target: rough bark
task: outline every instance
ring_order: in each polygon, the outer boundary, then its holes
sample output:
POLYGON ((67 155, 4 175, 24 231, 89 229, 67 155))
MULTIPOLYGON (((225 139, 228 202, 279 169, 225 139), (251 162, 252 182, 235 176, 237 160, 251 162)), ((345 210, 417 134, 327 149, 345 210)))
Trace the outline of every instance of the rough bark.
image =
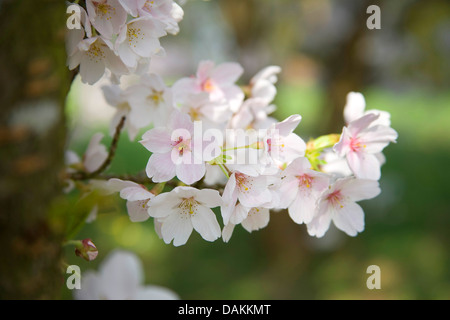
POLYGON ((50 218, 50 213, 59 212, 53 209, 62 191, 60 175, 63 164, 66 129, 64 115, 65 98, 70 87, 70 75, 65 65, 65 54, 64 41, 66 16, 66 3, 62 0, 31 1, 7 0, 0 3, 0 61, 1 65, 0 78, 0 151, 1 160, 0 171, 1 176, 0 189, 0 242, 2 246, 0 268, 0 299, 49 299, 58 298, 64 279, 60 267, 62 233, 64 229, 57 216, 50 218))

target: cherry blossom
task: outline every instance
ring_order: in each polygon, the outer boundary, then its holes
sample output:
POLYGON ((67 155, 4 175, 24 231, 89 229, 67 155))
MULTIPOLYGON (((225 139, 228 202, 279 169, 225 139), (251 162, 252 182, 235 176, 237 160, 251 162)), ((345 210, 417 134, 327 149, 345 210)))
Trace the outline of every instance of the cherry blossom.
MULTIPOLYGON (((270 203, 272 195, 267 188, 269 183, 267 176, 258 176, 254 177, 235 171, 230 176, 222 195, 224 203, 221 208, 221 212, 224 223, 227 225, 233 215, 240 214, 241 212, 236 213, 236 208, 237 200, 243 206, 249 208, 258 207, 267 203, 270 203)), ((237 223, 239 222, 239 217, 237 220, 233 220, 237 223)), ((238 209, 242 209, 240 206, 238 209)))
POLYGON ((277 88, 273 85, 278 81, 277 74, 281 72, 281 68, 278 66, 268 66, 261 70, 251 78, 250 83, 251 97, 260 99, 264 100, 267 104, 273 101, 277 92, 277 88))
POLYGON ((173 86, 174 90, 177 94, 176 101, 183 100, 185 95, 193 93, 199 93, 204 92, 208 93, 210 101, 215 102, 221 102, 225 101, 229 104, 231 111, 236 112, 244 99, 244 94, 240 88, 235 83, 243 73, 243 69, 239 64, 231 62, 223 63, 217 66, 211 61, 200 61, 195 77, 187 78, 183 78, 175 82, 173 86))
POLYGON ((156 196, 151 192, 144 186, 131 181, 125 181, 113 178, 108 181, 108 187, 110 191, 120 192, 120 198, 127 200, 127 204, 126 204, 129 217, 132 222, 139 222, 146 221, 150 217, 148 213, 148 203, 156 196))
POLYGON ((83 157, 83 165, 84 169, 88 172, 93 172, 97 170, 104 162, 108 156, 108 152, 105 146, 100 143, 104 136, 103 133, 97 133, 92 136, 90 141, 83 157))
POLYGON ((155 182, 163 182, 168 181, 176 176, 183 182, 187 184, 191 184, 200 180, 205 174, 205 161, 210 161, 213 157, 204 159, 203 148, 203 141, 197 142, 196 148, 194 133, 193 124, 188 115, 175 110, 172 114, 166 127, 158 127, 150 130, 145 133, 140 141, 143 146, 153 153, 148 162, 146 170, 148 176, 155 182))
POLYGON ((128 73, 128 69, 119 57, 114 52, 112 43, 108 40, 100 36, 97 36, 89 38, 80 41, 69 57, 67 62, 70 70, 74 69, 78 66, 80 66, 80 74, 82 82, 87 83, 91 85, 97 82, 105 73, 106 68, 114 74, 121 75, 128 73))
POLYGON ((128 251, 115 249, 102 262, 99 267, 99 271, 97 272, 90 270, 84 272, 81 281, 81 288, 78 290, 74 290, 74 298, 78 300, 174 300, 179 299, 178 295, 168 288, 154 285, 143 285, 144 279, 144 273, 141 261, 134 253, 128 251))
POLYGON ((364 230, 364 213, 362 209, 356 202, 376 197, 381 192, 378 182, 374 180, 363 179, 359 179, 352 177, 337 179, 320 197, 317 201, 317 212, 311 222, 307 224, 307 228, 308 232, 311 236, 322 237, 329 228, 330 224, 332 220, 336 227, 351 236, 355 236, 364 230))
POLYGON ((344 118, 346 123, 348 124, 353 121, 356 120, 369 113, 379 115, 378 119, 371 123, 372 126, 378 125, 391 126, 390 118, 390 114, 385 111, 375 109, 365 110, 366 106, 365 98, 362 93, 356 92, 351 92, 347 94, 346 104, 344 108, 344 118))
POLYGON ((347 127, 344 127, 340 140, 334 147, 334 149, 340 157, 346 157, 348 165, 356 177, 379 180, 381 175, 380 168, 381 164, 376 155, 382 151, 390 142, 396 142, 397 136, 397 132, 393 129, 387 126, 382 125, 370 126, 380 116, 370 113, 362 117, 349 123, 347 127))
POLYGON ((302 157, 295 160, 282 171, 282 181, 279 188, 280 206, 283 207, 288 208, 289 215, 296 224, 309 223, 313 219, 316 207, 316 201, 324 190, 329 186, 330 177, 326 174, 312 170, 310 163, 307 159, 302 157))
MULTIPOLYGON (((243 228, 249 232, 255 231, 263 228, 267 226, 269 222, 270 218, 270 212, 268 208, 244 208, 240 205, 236 206, 237 210, 241 211, 246 213, 245 218, 240 222, 243 228)), ((233 232, 236 224, 230 221, 228 224, 226 224, 222 231, 222 238, 224 242, 229 242, 233 232)))
POLYGON ((124 25, 127 19, 127 13, 118 0, 86 0, 86 5, 88 14, 91 22, 94 27, 100 32, 102 36, 108 39, 112 38, 113 34, 117 34, 121 26, 124 25))
POLYGON ((130 96, 129 101, 132 111, 130 114, 130 120, 140 128, 152 124, 156 127, 161 127, 166 125, 170 114, 174 111, 172 93, 171 89, 166 86, 162 78, 158 75, 152 73, 141 76, 139 83, 128 88, 130 96))
POLYGON ((136 69, 141 59, 150 59, 152 56, 164 54, 164 49, 160 46, 159 38, 166 35, 163 24, 157 21, 143 17, 132 20, 122 26, 119 31, 118 36, 115 42, 115 49, 121 59, 128 68, 136 69))
POLYGON ((218 207, 223 203, 218 190, 206 189, 199 190, 191 187, 177 187, 169 192, 160 194, 153 199, 149 204, 148 214, 157 219, 161 224, 161 234, 164 242, 168 244, 173 240, 173 245, 178 246, 186 244, 194 228, 206 241, 214 241, 220 237, 221 233, 219 224, 214 213, 211 208, 218 207))
POLYGON ((302 117, 299 115, 292 115, 281 122, 274 124, 268 129, 263 141, 264 143, 266 156, 269 160, 268 163, 272 163, 276 165, 293 162, 292 161, 297 158, 305 155, 306 145, 304 141, 299 136, 293 132, 300 122, 302 117))

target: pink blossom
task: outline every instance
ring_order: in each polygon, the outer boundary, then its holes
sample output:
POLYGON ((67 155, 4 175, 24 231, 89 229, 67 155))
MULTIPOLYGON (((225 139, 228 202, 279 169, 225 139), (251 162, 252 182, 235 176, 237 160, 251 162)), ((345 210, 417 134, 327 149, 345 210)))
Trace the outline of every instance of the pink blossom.
POLYGON ((355 236, 364 230, 364 213, 362 209, 356 202, 376 197, 381 192, 378 182, 374 180, 362 179, 358 179, 351 177, 339 179, 324 192, 317 201, 317 211, 312 220, 307 226, 308 232, 311 236, 322 237, 329 228, 331 221, 333 221, 336 227, 351 236, 355 236))
POLYGON ((210 159, 203 159, 203 148, 202 141, 195 143, 194 131, 193 124, 188 115, 175 110, 170 117, 166 127, 157 127, 146 132, 143 136, 141 142, 143 146, 153 153, 148 162, 146 169, 147 175, 155 182, 163 182, 168 181, 176 176, 183 182, 187 184, 191 184, 200 180, 205 174, 205 160, 209 161, 210 159))
POLYGON ((382 151, 390 142, 396 142, 397 132, 393 129, 387 126, 382 125, 370 126, 380 116, 370 113, 362 117, 349 123, 348 127, 344 127, 340 140, 334 147, 335 152, 341 157, 346 157, 348 165, 356 177, 370 179, 378 180, 381 175, 380 168, 381 164, 376 155, 382 151))
POLYGON ((316 201, 324 190, 328 187, 329 183, 330 177, 326 174, 312 170, 310 163, 307 158, 302 157, 294 160, 282 173, 282 178, 278 192, 280 199, 280 207, 288 208, 289 214, 293 221, 299 224, 304 223, 309 223, 313 219, 316 207, 316 201))

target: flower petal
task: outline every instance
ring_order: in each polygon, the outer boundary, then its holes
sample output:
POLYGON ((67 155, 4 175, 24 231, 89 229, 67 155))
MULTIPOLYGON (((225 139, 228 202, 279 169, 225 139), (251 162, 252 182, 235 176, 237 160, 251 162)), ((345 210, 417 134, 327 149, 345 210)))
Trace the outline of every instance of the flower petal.
POLYGON ((361 207, 357 203, 351 202, 346 204, 341 208, 335 211, 332 218, 334 223, 337 228, 345 232, 350 236, 356 236, 360 232, 364 231, 364 213, 361 207))
POLYGON ((206 207, 199 205, 195 213, 191 216, 192 226, 205 240, 210 241, 214 241, 220 237, 221 233, 220 226, 213 211, 206 207))

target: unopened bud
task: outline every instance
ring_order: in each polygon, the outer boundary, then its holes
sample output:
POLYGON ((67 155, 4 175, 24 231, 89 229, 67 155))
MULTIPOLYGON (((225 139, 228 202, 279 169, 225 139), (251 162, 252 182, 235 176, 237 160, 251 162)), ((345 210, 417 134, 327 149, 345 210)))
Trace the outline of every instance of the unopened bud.
POLYGON ((86 260, 86 261, 90 261, 94 260, 97 256, 98 254, 98 250, 94 244, 91 240, 92 239, 86 239, 79 241, 80 242, 76 245, 75 254, 80 257, 86 260))

